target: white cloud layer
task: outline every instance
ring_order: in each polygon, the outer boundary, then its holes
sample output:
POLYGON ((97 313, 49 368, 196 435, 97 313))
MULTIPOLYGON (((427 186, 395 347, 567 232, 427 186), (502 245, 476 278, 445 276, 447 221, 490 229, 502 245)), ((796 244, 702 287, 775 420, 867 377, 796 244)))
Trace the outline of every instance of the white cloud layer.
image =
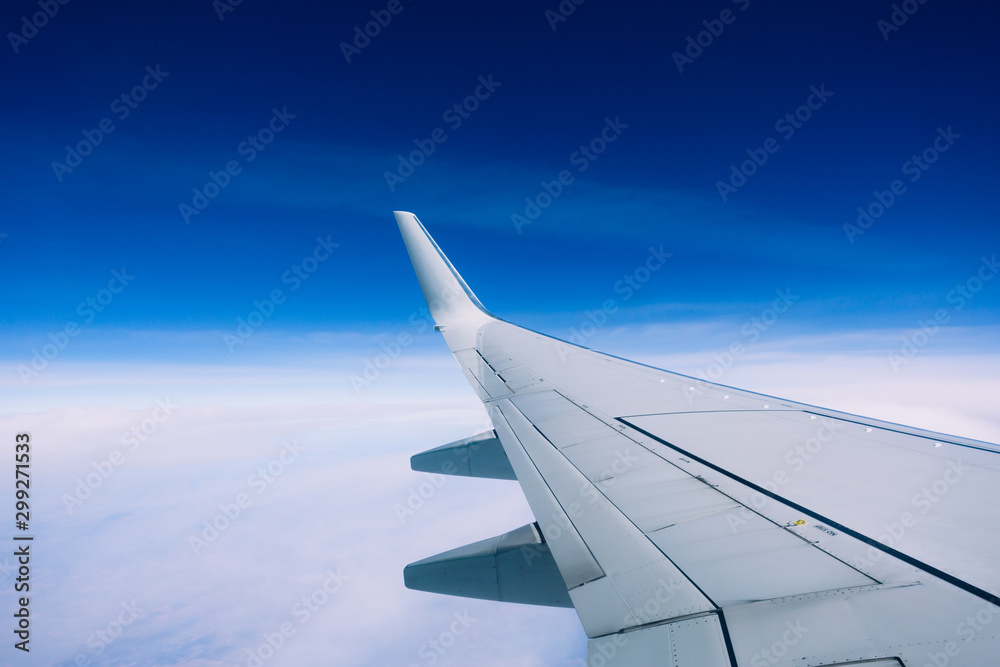
MULTIPOLYGON (((12 383, 0 387, 6 408, 0 419, 5 434, 29 431, 33 436, 32 493, 32 664, 92 665, 254 665, 253 654, 287 622, 294 631, 263 665, 577 665, 585 655, 585 639, 574 612, 467 600, 409 591, 402 586, 402 568, 410 561, 521 526, 533 519, 516 483, 445 477, 437 486, 408 468, 410 454, 486 429, 485 413, 446 352, 415 347, 395 361, 366 392, 354 393, 346 379, 371 352, 363 345, 332 358, 307 345, 296 363, 249 365, 66 362, 47 371, 30 390, 12 383), (424 496, 412 515, 398 512, 424 484, 424 496), (321 601, 305 620, 299 600, 313 594, 321 601), (457 613, 468 621, 460 636, 447 636, 457 613), (323 590, 331 572, 343 579, 335 593, 323 590), (279 463, 284 442, 301 446, 279 463)), ((1000 419, 994 411, 1000 352, 966 344, 977 333, 955 330, 893 373, 885 357, 898 338, 883 332, 761 339, 725 369, 718 381, 800 401, 980 439, 1000 442, 1000 419)), ((691 325, 686 329, 655 327, 599 330, 586 344, 692 376, 707 371, 727 344, 727 332, 691 325), (665 347, 692 351, 663 354, 665 347)), ((0 558, 0 607, 13 609, 11 557, 0 558)), ((9 476, 4 475, 0 495, 12 498, 9 476)), ((1 650, 4 662, 14 662, 9 641, 1 650)))

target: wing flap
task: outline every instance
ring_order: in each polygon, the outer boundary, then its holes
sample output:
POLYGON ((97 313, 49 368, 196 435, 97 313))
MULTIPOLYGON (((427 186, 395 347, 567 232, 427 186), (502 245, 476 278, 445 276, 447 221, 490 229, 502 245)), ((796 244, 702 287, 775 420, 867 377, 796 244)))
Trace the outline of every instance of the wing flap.
POLYGON ((567 589, 571 590, 586 583, 603 577, 604 573, 587 546, 515 435, 498 410, 491 411, 494 426, 531 509, 557 563, 567 589))
POLYGON ((706 614, 697 617, 676 621, 613 636, 594 639, 588 642, 588 665, 606 665, 610 667, 645 667, 651 665, 667 667, 729 667, 736 664, 731 660, 729 649, 720 617, 715 614, 706 614))
POLYGON ((874 584, 878 582, 816 548, 789 530, 778 526, 758 515, 746 511, 742 517, 736 509, 701 517, 653 532, 649 538, 666 553, 722 607, 813 592, 843 589, 874 584))
MULTIPOLYGON (((575 468, 558 451, 511 402, 503 401, 494 407, 494 423, 500 420, 507 424, 564 512, 573 529, 570 535, 579 535, 606 577, 578 588, 570 587, 570 594, 574 601, 600 599, 600 604, 588 604, 583 606, 598 611, 598 615, 581 614, 585 629, 590 637, 680 616, 711 610, 715 608, 681 572, 616 508, 601 494, 592 492, 594 486, 575 468), (655 587, 668 585, 672 588, 669 600, 652 609, 646 604, 655 587)), ((544 533, 561 570, 562 564, 557 546, 563 539, 563 532, 556 529, 544 533)))
MULTIPOLYGON (((665 461, 555 391, 508 400, 519 408, 530 405, 529 412, 539 419, 537 423, 520 413, 526 423, 516 426, 508 409, 500 409, 519 435, 533 427, 542 437, 528 450, 561 504, 580 503, 583 511, 570 516, 607 574, 611 574, 606 560, 624 549, 621 535, 602 535, 596 527, 614 522, 618 513, 634 531, 633 540, 643 534, 678 569, 664 575, 682 574, 704 593, 715 607, 810 592, 870 585, 878 582, 814 546, 790 528, 774 523, 703 480, 665 461), (600 441, 606 458, 630 449, 643 450, 647 456, 659 458, 660 463, 637 470, 622 464, 620 474, 594 484, 571 461, 576 448, 600 441), (557 470, 561 479, 567 476, 560 468, 569 465, 575 473, 572 484, 552 482, 557 470), (598 513, 605 502, 616 511, 598 513), (547 468, 537 463, 543 458, 551 462, 547 468), (583 528, 588 521, 594 524, 591 530, 583 528), (609 551, 602 559, 601 546, 609 551), (599 437, 593 429, 603 429, 599 437), (573 427, 576 421, 586 427, 573 427), (575 437, 583 443, 572 444, 575 437)), ((676 616, 693 611, 677 610, 676 616)), ((637 549, 631 541, 628 548, 637 549)))
POLYGON ((681 450, 728 470, 734 479, 743 480, 810 510, 830 524, 847 525, 868 538, 896 547, 915 559, 964 578, 981 589, 1000 589, 1000 575, 993 555, 1000 552, 1000 534, 982 527, 1000 525, 1000 503, 981 503, 1000 487, 997 454, 936 439, 912 435, 799 411, 747 411, 741 412, 666 414, 631 417, 624 420, 681 450))

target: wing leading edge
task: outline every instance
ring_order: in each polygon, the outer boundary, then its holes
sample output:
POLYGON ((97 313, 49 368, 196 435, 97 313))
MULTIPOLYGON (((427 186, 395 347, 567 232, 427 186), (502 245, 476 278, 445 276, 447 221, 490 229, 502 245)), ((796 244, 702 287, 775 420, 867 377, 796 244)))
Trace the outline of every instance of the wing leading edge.
MULTIPOLYGON (((549 592, 532 597, 536 579, 557 573, 588 635, 590 659, 609 665, 876 665, 993 665, 1000 643, 991 620, 998 610, 1000 503, 996 503, 1000 466, 996 445, 896 425, 713 384, 606 355, 512 325, 488 313, 414 215, 396 211, 396 217, 430 311, 466 377, 489 411, 495 430, 471 442, 496 443, 487 453, 515 475, 536 518, 535 530, 518 529, 519 542, 505 535, 408 566, 408 586, 422 563, 419 589, 561 607, 566 597, 549 592)), ((467 440, 445 449, 467 453, 467 440)), ((476 475, 468 462, 458 474, 476 475)))

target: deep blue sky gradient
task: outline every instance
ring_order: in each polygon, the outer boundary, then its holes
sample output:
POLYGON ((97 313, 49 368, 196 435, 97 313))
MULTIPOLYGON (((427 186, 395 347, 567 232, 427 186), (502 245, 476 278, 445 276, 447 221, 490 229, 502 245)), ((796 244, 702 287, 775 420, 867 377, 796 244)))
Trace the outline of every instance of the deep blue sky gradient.
MULTIPOLYGON (((1000 248, 997 224, 998 56, 991 37, 1000 9, 985 3, 929 1, 885 40, 876 23, 893 12, 889 2, 787 3, 740 2, 610 3, 589 0, 552 31, 544 13, 558 3, 410 3, 348 64, 338 46, 386 3, 268 3, 245 0, 220 21, 210 1, 166 3, 73 1, 15 53, 5 41, 4 192, 0 322, 11 337, 10 354, 19 358, 71 318, 78 304, 107 284, 111 270, 126 267, 137 279, 90 325, 113 337, 118 330, 224 331, 281 283, 282 274, 328 236, 342 247, 272 317, 275 328, 372 332, 401 325, 422 303, 390 211, 416 211, 490 310, 538 326, 567 326, 612 294, 615 282, 643 262, 650 245, 675 253, 668 266, 626 305, 647 307, 628 316, 646 321, 757 313, 778 288, 790 287, 803 297, 793 317, 803 328, 906 327, 946 304, 946 294, 1000 248), (901 165, 949 126, 962 137, 866 233, 849 243, 842 226, 901 174, 901 165), (563 169, 574 169, 570 154, 599 134, 605 118, 619 118, 629 127, 534 223, 517 232, 510 218, 563 169), (177 207, 233 158, 244 171, 187 225, 177 207), (715 184, 770 136, 782 147, 726 202, 715 184), (79 167, 58 181, 50 165, 108 116, 117 126, 79 167), (440 126, 449 136, 414 174, 390 191, 383 174, 440 126), (680 74, 671 56, 728 7, 736 19, 680 74), (252 163, 244 163, 236 147, 284 107, 297 116, 252 163), (457 130, 448 127, 441 115, 489 74, 502 84, 457 130), (157 65, 170 74, 125 120, 116 119, 110 104, 157 65), (834 95, 787 141, 775 129, 775 122, 807 100, 811 86, 824 86, 834 95)), ((991 325, 1000 321, 999 285, 989 285, 961 312, 961 325, 991 325)), ((5 5, 0 26, 12 32, 38 5, 22 0, 5 5)))

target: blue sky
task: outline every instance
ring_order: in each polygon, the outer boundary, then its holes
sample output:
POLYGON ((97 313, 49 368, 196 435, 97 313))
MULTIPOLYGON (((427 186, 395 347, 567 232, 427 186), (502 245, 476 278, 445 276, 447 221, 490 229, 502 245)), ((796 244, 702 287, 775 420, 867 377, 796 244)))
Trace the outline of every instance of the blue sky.
MULTIPOLYGON (((392 508, 424 480, 406 467, 409 454, 483 429, 483 411, 432 331, 391 210, 415 211, 489 310, 506 319, 583 344, 699 376, 732 341, 754 344, 722 382, 870 415, 993 440, 1000 432, 992 402, 1000 342, 998 189, 998 53, 990 42, 1000 8, 975 2, 898 3, 914 11, 895 15, 892 2, 767 4, 756 0, 668 3, 427 3, 386 3, 69 2, 45 20, 36 1, 17 0, 4 6, 4 214, 0 219, 0 393, 7 432, 29 429, 50 447, 38 464, 53 483, 40 500, 48 623, 38 625, 48 663, 67 664, 82 650, 94 664, 149 663, 168 645, 164 664, 245 665, 247 647, 282 619, 285 592, 314 589, 328 566, 358 573, 325 622, 268 664, 322 664, 332 641, 349 648, 352 664, 426 664, 420 643, 442 631, 466 602, 402 590, 403 563, 531 521, 517 486, 450 480, 411 524, 398 523, 392 508), (271 460, 287 437, 308 443, 309 470, 295 468, 241 525, 243 538, 226 538, 208 559, 186 552, 185 538, 242 488, 245 471, 271 460), (102 497, 69 514, 59 498, 119 446, 119 434, 148 416, 166 396, 184 405, 118 472, 102 497), (106 654, 87 653, 87 637, 110 620, 121 602, 145 596, 147 612, 106 654), (286 581, 273 577, 282 560, 264 556, 274 528, 268 513, 288 519, 284 540, 301 543, 286 581), (359 391, 351 380, 402 333, 413 337, 376 381, 359 391), (914 359, 893 367, 890 356, 943 311, 934 334, 914 359), (672 255, 639 289, 623 289, 654 249, 672 255), (765 329, 755 324, 782 290, 794 295, 794 306, 765 329), (386 621, 408 627, 387 647, 376 640, 386 621), (616 308, 594 332, 586 328, 608 298, 616 308), (70 536, 89 558, 74 562, 60 536, 70 536), (331 514, 338 527, 314 537, 331 514), (361 494, 354 479, 378 480, 361 494), (858 228, 859 206, 873 216, 858 228)), ((473 603, 481 622, 437 664, 579 664, 583 640, 573 614, 473 603), (540 622, 562 631, 518 645, 540 622)))
MULTIPOLYGON (((759 302, 777 286, 794 282, 820 311, 873 326, 891 314, 929 307, 997 248, 996 203, 997 89, 990 84, 998 59, 983 40, 994 9, 973 3, 925 4, 885 41, 876 23, 893 11, 876 3, 794 8, 726 2, 620 7, 587 2, 551 30, 544 2, 491 7, 409 3, 348 63, 338 47, 381 8, 357 3, 282 6, 242 3, 220 21, 208 1, 153 7, 132 3, 68 4, 8 59, 7 154, 8 214, 3 222, 4 324, 20 332, 57 325, 123 265, 137 276, 133 287, 94 323, 97 327, 208 329, 225 327, 328 234, 341 250, 274 320, 282 326, 334 329, 396 322, 417 294, 389 210, 414 210, 426 222, 487 304, 501 314, 579 309, 652 243, 674 253, 673 276, 639 297, 644 304, 759 302), (538 219, 518 233, 510 218, 565 168, 576 178, 538 219), (232 159, 242 172, 187 225, 177 209, 232 159), (851 244, 843 229, 897 178, 908 188, 873 226, 851 244), (448 139, 392 192, 383 175, 440 127, 448 139), (781 147, 724 203, 716 185, 772 137, 781 147), (78 167, 58 180, 51 166, 108 117, 116 126, 78 167), (931 145, 942 127, 961 135, 915 183, 901 172, 902 164, 931 145), (629 126, 582 174, 569 158, 599 134, 607 117, 629 126), (238 151, 240 143, 266 126, 275 107, 296 116, 250 164, 238 151), (733 21, 680 73, 673 57, 727 8, 733 21), (491 74, 500 85, 455 129, 441 116, 491 74), (774 125, 809 99, 813 85, 833 93, 789 139, 774 125), (122 121, 112 102, 141 83, 149 66, 168 73, 122 121), (496 263, 520 268, 495 280, 496 263), (543 281, 551 290, 525 290, 543 281)), ((985 292, 969 310, 971 322, 994 322, 998 297, 985 292)), ((4 25, 17 26, 34 4, 10 5, 4 25)))

